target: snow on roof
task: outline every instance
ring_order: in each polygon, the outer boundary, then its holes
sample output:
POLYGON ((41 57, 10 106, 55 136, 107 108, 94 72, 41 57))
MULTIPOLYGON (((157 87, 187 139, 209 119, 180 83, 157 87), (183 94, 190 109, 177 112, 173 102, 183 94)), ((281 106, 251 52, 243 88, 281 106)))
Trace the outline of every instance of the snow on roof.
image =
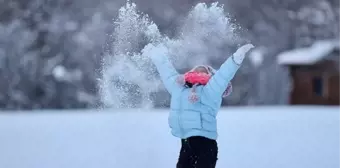
POLYGON ((324 41, 319 41, 315 42, 312 46, 309 47, 296 49, 280 53, 277 58, 278 64, 285 65, 309 65, 314 64, 326 57, 333 51, 336 49, 339 49, 339 44, 338 40, 322 40, 324 41))

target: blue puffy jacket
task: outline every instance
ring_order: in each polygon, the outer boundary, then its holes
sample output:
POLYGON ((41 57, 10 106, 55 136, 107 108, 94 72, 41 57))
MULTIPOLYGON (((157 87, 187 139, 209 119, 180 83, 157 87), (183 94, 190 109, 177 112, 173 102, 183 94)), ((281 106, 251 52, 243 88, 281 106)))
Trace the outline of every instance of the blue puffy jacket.
POLYGON ((206 85, 200 85, 196 87, 196 93, 199 98, 199 100, 195 102, 191 102, 189 98, 191 94, 191 90, 183 85, 179 84, 176 80, 180 75, 175 69, 165 54, 163 55, 157 55, 151 57, 159 73, 165 87, 171 95, 170 113, 168 120, 171 131, 174 136, 183 139, 193 136, 202 136, 211 139, 217 139, 217 123, 216 119, 217 113, 221 106, 223 93, 239 68, 239 66, 233 60, 230 56, 221 66, 212 77, 206 85))

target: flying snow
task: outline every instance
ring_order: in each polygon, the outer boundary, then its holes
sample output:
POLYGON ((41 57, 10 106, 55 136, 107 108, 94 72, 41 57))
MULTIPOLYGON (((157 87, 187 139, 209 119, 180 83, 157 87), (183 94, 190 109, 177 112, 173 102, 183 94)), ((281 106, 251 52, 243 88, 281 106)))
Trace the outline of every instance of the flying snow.
POLYGON ((188 14, 179 28, 177 36, 172 38, 166 36, 160 33, 158 27, 147 15, 142 13, 137 10, 136 4, 128 2, 126 5, 120 8, 118 17, 114 23, 114 31, 111 36, 113 42, 111 46, 112 52, 107 52, 103 59, 101 77, 99 81, 101 98, 103 105, 115 108, 131 108, 136 107, 143 108, 152 107, 152 102, 150 95, 162 88, 162 84, 150 59, 142 53, 143 47, 149 43, 163 43, 169 49, 169 59, 173 60, 175 68, 182 68, 191 67, 198 64, 208 64, 214 58, 219 57, 228 58, 225 54, 226 46, 236 45, 240 39, 236 33, 239 27, 231 22, 230 18, 226 16, 223 6, 216 3, 209 5, 202 3, 198 3, 188 14))

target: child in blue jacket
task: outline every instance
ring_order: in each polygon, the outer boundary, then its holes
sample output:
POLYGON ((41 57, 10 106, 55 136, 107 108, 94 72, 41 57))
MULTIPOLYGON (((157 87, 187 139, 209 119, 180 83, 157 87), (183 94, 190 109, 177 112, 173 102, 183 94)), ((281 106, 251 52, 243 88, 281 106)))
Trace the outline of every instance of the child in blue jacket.
POLYGON ((150 57, 155 65, 159 73, 164 86, 171 95, 170 113, 168 119, 169 126, 171 130, 172 135, 181 139, 182 143, 179 159, 177 164, 177 168, 215 168, 218 149, 216 141, 217 137, 217 123, 216 119, 217 113, 221 106, 223 95, 241 64, 247 52, 255 46, 249 44, 243 45, 230 57, 222 64, 219 70, 215 71, 211 67, 202 65, 194 68, 190 71, 195 73, 190 75, 203 76, 202 80, 204 81, 204 77, 209 76, 209 81, 201 83, 199 79, 195 82, 189 81, 190 78, 179 74, 175 69, 167 57, 168 53, 168 49, 161 43, 156 45, 148 44, 143 50, 144 54, 150 57), (179 79, 184 79, 184 82, 179 82, 179 79))

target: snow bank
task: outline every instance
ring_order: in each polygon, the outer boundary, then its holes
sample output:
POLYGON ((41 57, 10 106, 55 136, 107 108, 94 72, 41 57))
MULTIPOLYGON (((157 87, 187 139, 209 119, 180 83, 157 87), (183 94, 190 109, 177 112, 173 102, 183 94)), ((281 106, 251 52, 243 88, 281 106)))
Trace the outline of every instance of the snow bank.
MULTIPOLYGON (((167 110, 142 111, 138 110, 123 110, 118 112, 108 110, 104 111, 55 111, 7 113, 0 113, 0 168, 7 168, 174 168, 177 159, 180 146, 179 140, 171 136, 169 130, 167 122, 167 110)), ((219 153, 218 168, 339 168, 339 107, 248 107, 246 108, 229 108, 221 110, 219 117, 219 153)))
POLYGON ((334 49, 339 48, 339 41, 325 40, 323 41, 319 41, 315 42, 312 46, 304 48, 295 49, 290 51, 284 52, 278 55, 278 62, 279 64, 288 65, 310 65, 315 63, 323 59, 329 55, 334 49))

